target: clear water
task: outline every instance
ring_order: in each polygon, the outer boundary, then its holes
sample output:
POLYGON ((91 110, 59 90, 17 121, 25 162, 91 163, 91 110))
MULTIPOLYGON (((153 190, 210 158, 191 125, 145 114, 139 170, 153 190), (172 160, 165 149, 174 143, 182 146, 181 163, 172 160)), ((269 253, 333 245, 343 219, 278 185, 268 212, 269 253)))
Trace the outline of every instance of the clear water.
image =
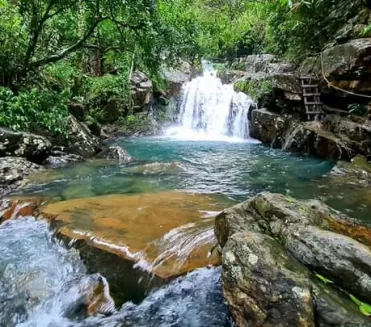
MULTIPOLYGON (((23 191, 29 194, 40 194, 48 196, 58 201, 76 198, 113 194, 130 194, 163 190, 189 190, 200 193, 219 194, 234 201, 242 201, 253 195, 263 191, 278 192, 302 199, 317 198, 354 217, 367 220, 371 217, 370 203, 366 199, 359 196, 359 188, 348 186, 339 188, 339 184, 334 184, 325 176, 332 170, 333 162, 309 157, 293 155, 279 150, 271 149, 254 141, 236 142, 202 141, 182 141, 166 138, 135 138, 127 140, 120 140, 116 143, 128 150, 131 155, 140 161, 130 167, 104 162, 88 162, 60 169, 45 178, 46 182, 33 185, 23 191), (140 168, 144 163, 146 168, 140 168)), ((36 182, 40 183, 40 176, 36 182)))
MULTIPOLYGON (((135 138, 127 140, 118 140, 117 144, 128 150, 139 161, 128 166, 100 161, 92 161, 63 168, 38 176, 34 183, 22 191, 26 194, 38 194, 57 201, 110 194, 132 194, 162 190, 190 190, 197 193, 218 194, 229 201, 241 201, 261 191, 281 192, 299 198, 320 198, 338 209, 361 219, 370 219, 370 206, 364 198, 357 196, 359 189, 332 184, 326 176, 334 166, 331 162, 307 157, 291 155, 279 150, 273 150, 255 142, 182 141, 166 138, 135 138)), ((200 269, 153 292, 140 304, 126 303, 110 316, 85 317, 76 309, 87 291, 82 285, 102 277, 86 274, 84 266, 75 251, 67 250, 55 241, 46 224, 28 218, 7 223, 0 226, 0 301, 4 304, 0 316, 0 326, 197 326, 232 326, 231 322, 222 299, 219 269, 200 269)))
POLYGON ((232 324, 222 299, 219 268, 197 270, 152 293, 140 304, 127 303, 121 308, 115 310, 112 304, 105 307, 103 312, 108 312, 110 316, 100 315, 88 318, 82 311, 84 301, 99 283, 103 283, 106 292, 108 292, 108 286, 104 278, 98 274, 88 275, 76 251, 72 249, 68 250, 56 241, 46 222, 38 221, 31 217, 27 217, 4 223, 0 226, 0 326, 38 327, 129 326, 193 326, 197 327, 210 326, 231 326, 232 324))

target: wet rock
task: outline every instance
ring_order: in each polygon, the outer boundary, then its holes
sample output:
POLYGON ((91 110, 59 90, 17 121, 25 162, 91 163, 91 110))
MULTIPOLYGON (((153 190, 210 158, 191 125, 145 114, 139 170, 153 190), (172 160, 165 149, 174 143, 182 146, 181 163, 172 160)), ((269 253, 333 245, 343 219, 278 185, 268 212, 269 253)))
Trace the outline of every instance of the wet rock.
POLYGON ((363 187, 371 186, 371 164, 366 157, 361 156, 357 156, 350 161, 352 162, 339 161, 335 167, 330 172, 329 176, 331 183, 335 183, 340 185, 344 185, 346 184, 351 185, 355 185, 363 187))
POLYGON ((86 242, 90 247, 97 248, 116 257, 131 261, 144 270, 151 272, 162 279, 183 274, 196 268, 218 263, 219 259, 216 253, 208 259, 208 253, 215 242, 213 232, 213 218, 224 205, 213 198, 203 195, 195 195, 178 192, 162 192, 134 195, 113 195, 71 200, 47 205, 42 212, 51 216, 57 216, 59 221, 63 222, 63 227, 59 230, 59 234, 69 239, 74 239, 86 242), (207 211, 209 216, 205 216, 207 211))
POLYGON ((24 181, 25 177, 35 172, 41 171, 42 167, 23 158, 15 157, 5 157, 0 159, 0 195, 17 189, 24 185, 24 181))
POLYGON ((7 156, 24 157, 32 161, 40 163, 49 155, 51 148, 51 143, 45 138, 41 136, 29 133, 21 132, 15 132, 4 128, 0 128, 0 156, 7 156))
POLYGON ((338 137, 343 139, 347 141, 354 150, 353 151, 366 156, 371 155, 371 122, 364 117, 342 117, 335 115, 327 115, 323 123, 324 129, 335 134, 338 137))
POLYGON ((265 235, 254 233, 236 233, 230 237, 223 249, 223 293, 238 326, 315 326, 313 309, 312 305, 311 284, 309 280, 309 273, 287 255, 278 242, 265 235))
POLYGON ((292 118, 292 116, 280 115, 264 109, 257 109, 252 112, 252 118, 249 123, 250 127, 250 136, 259 140, 271 146, 293 152, 307 154, 323 158, 338 160, 349 160, 357 154, 356 150, 353 146, 353 142, 345 135, 338 135, 326 129, 326 126, 318 122, 301 122, 292 118))
POLYGON ((335 160, 349 160, 356 155, 356 152, 352 146, 352 143, 345 137, 340 137, 326 130, 320 122, 305 122, 303 123, 295 121, 291 121, 285 135, 285 141, 283 145, 283 149, 291 152, 307 154, 322 158, 325 158, 335 160))
POLYGON ((69 116, 70 131, 68 137, 66 141, 66 146, 67 152, 78 155, 85 158, 89 158, 95 154, 100 150, 100 145, 98 139, 92 134, 87 126, 80 122, 76 120, 73 116, 69 116))
POLYGON ((64 152, 60 151, 52 151, 52 155, 47 158, 44 162, 43 164, 46 165, 53 167, 57 167, 64 166, 71 163, 81 162, 84 161, 84 158, 78 155, 74 154, 68 154, 64 152))
POLYGON ((110 295, 109 285, 108 284, 104 277, 99 274, 93 274, 87 276, 81 277, 69 282, 64 288, 61 293, 63 294, 61 301, 64 316, 72 319, 81 314, 81 310, 83 310, 83 316, 92 316, 100 314, 112 314, 115 310, 115 304, 110 295))
POLYGON ((22 200, 12 199, 2 199, 0 202, 0 223, 1 223, 7 220, 15 219, 19 217, 30 216, 37 216, 39 212, 39 208, 41 204, 42 200, 40 199, 26 199, 22 200))
POLYGON ((170 163, 153 163, 145 164, 133 167, 128 167, 123 169, 123 171, 131 174, 142 175, 149 175, 162 174, 160 175, 168 174, 172 174, 183 170, 181 163, 177 162, 172 162, 170 163))
POLYGON ((257 109, 252 111, 251 119, 249 123, 249 128, 250 136, 263 142, 264 143, 276 148, 282 147, 284 143, 284 133, 286 129, 287 122, 284 116, 274 113, 269 111, 265 109, 257 109))
POLYGON ((130 163, 130 162, 134 161, 134 160, 125 149, 124 149, 119 146, 110 146, 102 151, 96 155, 96 158, 104 159, 109 160, 117 160, 122 164, 130 163))

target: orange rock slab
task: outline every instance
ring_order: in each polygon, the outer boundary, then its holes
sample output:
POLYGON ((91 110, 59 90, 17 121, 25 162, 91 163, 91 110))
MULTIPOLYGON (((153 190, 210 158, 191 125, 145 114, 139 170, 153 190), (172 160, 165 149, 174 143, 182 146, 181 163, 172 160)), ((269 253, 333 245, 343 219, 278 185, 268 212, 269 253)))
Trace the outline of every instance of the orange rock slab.
POLYGON ((112 195, 72 200, 50 204, 43 208, 43 213, 49 216, 56 216, 63 224, 59 231, 62 235, 71 239, 84 240, 95 247, 115 254, 123 258, 131 260, 144 270, 150 271, 162 279, 183 274, 196 268, 220 264, 220 259, 215 250, 212 256, 208 254, 216 242, 213 231, 214 216, 228 205, 225 200, 218 198, 200 194, 193 194, 173 191, 165 192, 131 195, 112 195))

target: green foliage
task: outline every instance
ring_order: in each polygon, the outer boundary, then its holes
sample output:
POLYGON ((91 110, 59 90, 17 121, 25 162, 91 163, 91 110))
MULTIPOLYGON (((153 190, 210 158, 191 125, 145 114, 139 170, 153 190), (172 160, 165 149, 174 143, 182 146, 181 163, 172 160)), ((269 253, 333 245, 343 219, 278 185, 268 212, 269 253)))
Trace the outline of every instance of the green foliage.
POLYGON ((243 80, 241 80, 237 81, 234 85, 234 89, 239 92, 242 92, 248 95, 254 99, 254 100, 258 100, 263 94, 270 93, 272 90, 272 84, 271 79, 267 78, 265 79, 252 79, 247 81, 243 80))
POLYGON ((355 104, 351 104, 348 106, 349 112, 350 113, 355 115, 364 116, 367 112, 367 107, 365 105, 361 104, 353 103, 355 104))
POLYGON ((351 300, 358 306, 361 313, 366 316, 371 316, 371 305, 368 304, 361 301, 354 296, 350 294, 349 295, 351 300))
POLYGON ((15 95, 10 89, 1 87, 0 90, 0 126, 7 127, 16 130, 22 130, 34 132, 42 130, 50 131, 56 134, 66 135, 68 128, 66 117, 68 116, 68 111, 66 105, 66 98, 64 94, 60 94, 53 92, 34 89, 15 95))
POLYGON ((319 279, 325 284, 333 284, 334 282, 319 274, 314 275, 319 279))
POLYGON ((348 20, 356 15, 362 7, 360 0, 282 0, 272 2, 269 9, 268 28, 267 32, 268 44, 267 49, 275 53, 282 54, 290 58, 294 58, 306 56, 310 53, 318 53, 324 46, 324 45, 332 40, 335 34, 348 20))

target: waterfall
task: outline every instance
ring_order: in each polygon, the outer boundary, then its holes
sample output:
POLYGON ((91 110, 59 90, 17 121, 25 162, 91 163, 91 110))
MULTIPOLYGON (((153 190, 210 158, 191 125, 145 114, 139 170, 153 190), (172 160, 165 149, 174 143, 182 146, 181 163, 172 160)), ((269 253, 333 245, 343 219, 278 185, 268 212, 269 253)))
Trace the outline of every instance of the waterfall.
POLYGON ((190 139, 188 138, 219 140, 230 138, 244 139, 249 137, 248 124, 248 112, 251 106, 254 102, 251 98, 243 93, 234 91, 232 84, 222 84, 222 82, 216 75, 216 71, 208 62, 203 62, 203 75, 195 78, 183 86, 183 96, 178 119, 179 126, 168 131, 168 136, 175 136, 190 139))

